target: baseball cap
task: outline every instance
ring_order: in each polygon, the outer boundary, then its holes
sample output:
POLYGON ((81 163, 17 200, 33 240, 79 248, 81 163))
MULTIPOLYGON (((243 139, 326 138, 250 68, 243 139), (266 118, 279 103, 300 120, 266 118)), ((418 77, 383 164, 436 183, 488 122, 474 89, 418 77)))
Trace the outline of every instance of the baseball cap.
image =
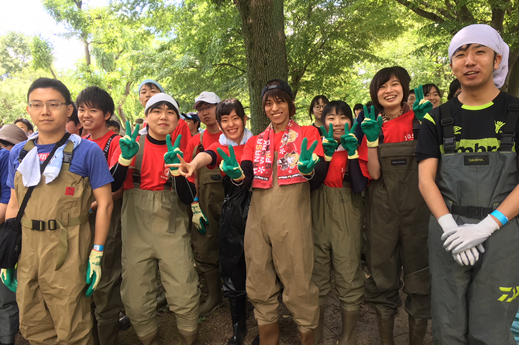
POLYGON ((16 125, 9 124, 4 126, 0 129, 0 140, 2 140, 10 143, 13 145, 15 145, 23 141, 27 140, 28 137, 24 131, 16 125))
POLYGON ((158 93, 151 97, 148 101, 145 108, 145 114, 147 114, 148 109, 154 105, 160 102, 165 101, 170 103, 174 106, 177 113, 178 114, 180 114, 178 103, 170 96, 164 93, 158 93))
POLYGON ((163 94, 164 92, 164 90, 162 86, 156 81, 152 79, 146 79, 140 84, 138 89, 137 92, 138 93, 140 93, 140 91, 143 85, 150 83, 155 85, 163 94))
POLYGON ((290 87, 286 82, 280 79, 274 79, 269 81, 265 84, 267 85, 272 82, 276 81, 278 83, 272 85, 266 86, 262 89, 261 94, 261 99, 263 99, 264 94, 269 90, 276 89, 280 89, 289 95, 292 100, 294 100, 294 99, 291 88, 290 87))
POLYGON ((188 112, 190 113, 184 114, 185 119, 194 120, 198 122, 200 122, 200 119, 197 113, 195 112, 188 112))
POLYGON ((193 108, 196 109, 199 103, 203 102, 211 104, 216 104, 220 103, 220 99, 214 92, 210 92, 204 91, 195 99, 195 104, 193 108))

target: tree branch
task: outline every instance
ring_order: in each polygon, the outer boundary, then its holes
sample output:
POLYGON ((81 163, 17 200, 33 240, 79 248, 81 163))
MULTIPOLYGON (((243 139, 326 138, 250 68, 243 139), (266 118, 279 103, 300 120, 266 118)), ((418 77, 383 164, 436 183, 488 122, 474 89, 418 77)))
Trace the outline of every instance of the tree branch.
POLYGON ((235 68, 236 69, 243 73, 247 73, 245 72, 247 71, 234 65, 229 63, 217 63, 219 64, 214 64, 211 66, 216 67, 223 67, 223 66, 235 68))
POLYGON ((443 23, 445 20, 441 17, 439 16, 434 13, 423 10, 419 8, 415 5, 406 0, 395 0, 398 2, 411 10, 415 13, 422 17, 439 23, 443 23))

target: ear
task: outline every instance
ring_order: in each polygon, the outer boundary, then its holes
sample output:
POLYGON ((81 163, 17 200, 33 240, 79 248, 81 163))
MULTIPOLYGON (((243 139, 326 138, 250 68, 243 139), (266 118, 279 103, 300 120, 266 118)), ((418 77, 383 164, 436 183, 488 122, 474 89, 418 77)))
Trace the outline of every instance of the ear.
POLYGON ((72 104, 70 104, 66 107, 68 108, 67 118, 71 116, 73 112, 74 109, 72 104))
POLYGON ((499 67, 503 57, 502 56, 501 54, 497 54, 494 60, 494 70, 497 70, 499 67))
POLYGON ((109 120, 111 118, 112 114, 111 112, 106 112, 104 115, 104 119, 107 120, 109 120))

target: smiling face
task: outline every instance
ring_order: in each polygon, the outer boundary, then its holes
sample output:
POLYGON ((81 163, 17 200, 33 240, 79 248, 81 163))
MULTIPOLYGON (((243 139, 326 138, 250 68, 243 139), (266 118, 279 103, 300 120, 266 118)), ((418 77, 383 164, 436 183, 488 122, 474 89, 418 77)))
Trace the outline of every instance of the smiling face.
POLYGON ((83 128, 91 132, 106 128, 107 128, 106 121, 110 119, 111 113, 108 112, 104 114, 102 110, 96 107, 91 106, 84 104, 80 104, 78 107, 78 117, 83 128))
POLYGON ((389 109, 393 108, 400 107, 403 99, 404 94, 402 86, 399 80, 393 74, 386 83, 382 84, 378 90, 377 95, 378 101, 381 106, 385 109, 389 109))
POLYGON ((424 99, 428 100, 433 104, 433 108, 434 108, 438 107, 441 103, 441 97, 439 91, 436 87, 432 86, 431 86, 430 90, 424 95, 424 99))
POLYGON ((170 108, 165 104, 162 104, 157 107, 150 109, 146 115, 146 119, 149 130, 151 137, 157 140, 165 140, 167 135, 172 133, 175 129, 178 123, 179 118, 178 115, 174 109, 170 108))
POLYGON ((264 110, 267 116, 273 124, 275 132, 284 131, 289 121, 290 117, 290 108, 288 103, 282 98, 273 96, 271 98, 270 96, 265 100, 264 110))
POLYGON ((61 104, 58 109, 50 109, 47 103, 50 102, 66 103, 65 99, 60 92, 52 88, 36 88, 28 95, 28 102, 29 104, 26 109, 31 118, 32 122, 38 129, 40 133, 49 135, 58 134, 65 131, 67 119, 73 113, 73 105, 61 104), (34 102, 43 102, 43 106, 40 110, 30 106, 30 104, 34 102))
POLYGON ((410 93, 408 97, 408 98, 407 102, 410 107, 412 108, 415 100, 416 100, 416 95, 414 93, 410 93))
POLYGON ((333 138, 338 142, 340 142, 341 138, 346 132, 345 124, 348 124, 348 129, 351 129, 352 124, 351 121, 340 109, 334 108, 326 115, 325 121, 326 129, 328 130, 330 125, 333 125, 333 138))
POLYGON ((145 107, 149 99, 156 94, 160 93, 161 92, 159 88, 155 85, 151 83, 143 85, 139 91, 139 100, 142 106, 145 107))
POLYGON ((233 110, 227 115, 222 115, 221 119, 219 124, 222 131, 227 138, 239 144, 243 138, 245 125, 245 120, 242 120, 237 114, 235 110, 233 110))
POLYGON ((491 49, 480 44, 469 44, 461 47, 453 54, 451 64, 452 72, 460 82, 462 86, 471 89, 483 87, 487 87, 493 85, 493 73, 495 69, 499 68, 502 58, 499 54, 495 55, 495 52, 491 49))

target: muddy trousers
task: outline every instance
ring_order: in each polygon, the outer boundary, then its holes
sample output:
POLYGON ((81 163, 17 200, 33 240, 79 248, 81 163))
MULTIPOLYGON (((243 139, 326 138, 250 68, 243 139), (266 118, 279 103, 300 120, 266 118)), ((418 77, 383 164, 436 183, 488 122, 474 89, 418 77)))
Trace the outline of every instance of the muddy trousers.
MULTIPOLYGON (((517 345, 510 329, 519 305, 519 252, 517 244, 519 240, 519 220, 513 219, 499 230, 493 233, 484 243, 485 251, 474 266, 459 266, 454 260, 451 253, 445 250, 441 238, 443 232, 435 218, 431 216, 429 234, 429 244, 430 266, 432 278, 432 331, 435 345, 517 345)), ((454 216, 458 224, 479 222, 480 220, 454 216)))
POLYGON ((158 265, 170 310, 175 313, 178 330, 189 332, 195 331, 198 327, 198 312, 200 293, 198 286, 198 276, 193 266, 192 252, 187 227, 188 221, 186 208, 178 199, 174 191, 149 191, 134 188, 125 191, 122 212, 122 279, 121 294, 126 313, 139 337, 143 338, 158 330, 156 311, 157 279, 156 271, 158 265))
POLYGON ((317 190, 312 192, 312 214, 314 249, 314 266, 312 280, 319 289, 319 305, 325 305, 325 297, 332 288, 331 279, 332 266, 335 270, 335 289, 343 310, 352 311, 358 311, 364 299, 364 284, 365 278, 361 267, 362 229, 364 214, 363 196, 354 194, 348 186, 341 188, 334 188, 323 185, 317 190))
MULTIPOLYGON (((95 344, 110 345, 117 343, 119 328, 119 314, 123 306, 120 293, 121 279, 121 253, 122 249, 121 234, 121 215, 122 199, 115 200, 108 234, 104 248, 104 254, 101 263, 102 276, 97 289, 93 292, 94 310, 94 324, 93 335, 95 344)), ((92 229, 95 229, 95 213, 90 215, 90 224, 92 229)))
POLYGON ((317 327, 319 318, 318 289, 311 280, 313 268, 313 245, 311 223, 310 190, 309 184, 305 183, 283 186, 278 186, 276 176, 274 176, 274 187, 269 189, 254 189, 245 234, 245 255, 247 267, 247 293, 255 309, 255 316, 259 326, 277 322, 280 290, 278 279, 284 284, 283 301, 292 314, 300 332, 305 333, 317 327))
POLYGON ((0 343, 7 344, 14 343, 15 339, 15 336, 19 329, 18 310, 18 306, 16 302, 16 293, 8 289, 4 284, 0 282, 0 343))

